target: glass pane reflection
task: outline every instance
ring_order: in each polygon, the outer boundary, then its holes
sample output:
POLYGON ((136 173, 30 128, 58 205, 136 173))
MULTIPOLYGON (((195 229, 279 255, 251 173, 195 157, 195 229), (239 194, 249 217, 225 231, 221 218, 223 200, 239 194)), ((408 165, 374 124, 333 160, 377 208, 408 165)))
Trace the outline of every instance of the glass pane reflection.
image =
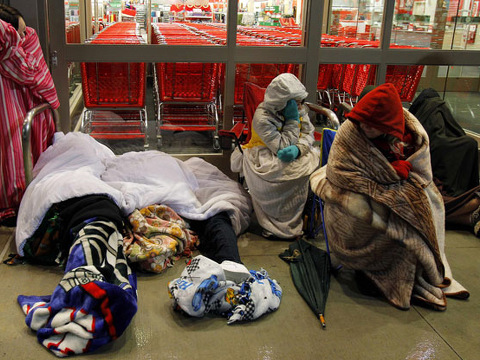
POLYGON ((138 35, 147 43, 175 45, 220 45, 226 41, 226 30, 225 26, 228 0, 112 0, 70 0, 65 2, 65 19, 66 39, 67 43, 89 43, 101 33, 113 25, 119 23, 129 23, 134 24, 138 35), (151 33, 155 35, 150 42, 151 33), (197 43, 193 43, 195 39, 201 40, 197 43), (201 41, 208 38, 208 42, 201 41), (181 41, 182 37, 186 41, 181 41))
POLYGON ((301 23, 304 0, 272 0, 266 1, 244 0, 238 0, 237 31, 237 45, 242 46, 300 46, 302 39, 301 23))
POLYGON ((379 47, 380 32, 383 20, 383 10, 384 6, 383 1, 373 0, 331 0, 331 6, 327 33, 322 35, 321 47, 342 46, 348 44, 352 46, 371 47, 379 47))
POLYGON ((480 22, 479 11, 479 1, 445 1, 441 0, 431 1, 418 1, 396 0, 391 39, 392 44, 412 46, 418 48, 445 49, 458 50, 474 50, 479 49, 480 43, 477 34, 479 30, 478 26, 480 22))

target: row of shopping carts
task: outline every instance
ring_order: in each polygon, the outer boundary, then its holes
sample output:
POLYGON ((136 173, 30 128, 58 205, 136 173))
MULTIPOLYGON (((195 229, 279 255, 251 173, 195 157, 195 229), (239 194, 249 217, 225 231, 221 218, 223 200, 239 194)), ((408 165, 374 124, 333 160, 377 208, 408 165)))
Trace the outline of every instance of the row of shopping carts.
MULTIPOLYGON (((154 96, 156 108, 156 134, 158 145, 162 148, 164 134, 189 131, 211 134, 213 149, 220 149, 218 133, 222 114, 222 99, 225 63, 153 63, 154 77, 154 96)), ((143 138, 145 148, 148 146, 147 131, 147 119, 145 107, 145 84, 146 72, 144 63, 81 63, 82 80, 85 108, 82 118, 82 129, 98 138, 108 139, 125 138, 143 138), (138 114, 129 119, 129 113, 138 114)), ((335 111, 341 102, 355 103, 364 87, 375 82, 376 65, 368 64, 320 64, 317 86, 318 103, 335 111)), ((151 44, 220 45, 225 43, 226 35, 225 25, 219 24, 184 23, 152 23, 151 44)), ((234 102, 235 120, 241 121, 244 96, 244 86, 247 81, 264 88, 280 73, 288 72, 298 75, 299 64, 236 64, 234 102)), ((240 44, 253 45, 268 44, 273 46, 293 44, 293 37, 301 38, 298 29, 279 28, 266 30, 262 28, 239 27, 237 40, 240 44), (289 34, 290 38, 287 42, 284 34, 289 34)), ((423 66, 401 66, 393 65, 388 67, 386 81, 395 84, 404 102, 411 102, 423 71, 423 66)), ((112 24, 88 40, 93 44, 134 44, 143 42, 136 24, 131 22, 112 24)), ((368 40, 349 39, 326 35, 322 37, 323 46, 378 47, 378 43, 368 40)))
MULTIPOLYGON (((219 135, 219 119, 222 113, 221 99, 224 83, 225 63, 183 63, 155 63, 154 68, 154 84, 157 115, 157 142, 158 146, 163 146, 163 133, 168 132, 190 131, 211 132, 213 140, 213 146, 214 150, 220 150, 219 135)), ((152 44, 159 44, 205 45, 218 44, 225 40, 226 30, 215 26, 202 26, 205 24, 184 23, 152 24, 152 44)), ((234 102, 238 120, 242 119, 242 111, 244 91, 244 84, 249 81, 265 88, 278 74, 286 72, 298 73, 298 65, 286 64, 238 64, 236 68, 235 81, 235 93, 234 102)))
MULTIPOLYGON (((376 66, 369 64, 320 64, 317 90, 318 88, 319 101, 331 108, 335 108, 337 104, 346 101, 353 105, 365 86, 375 84, 376 66)), ((224 45, 226 40, 226 30, 224 24, 193 23, 174 23, 170 24, 155 24, 152 33, 158 37, 157 43, 186 45, 191 44, 224 45)), ((301 42, 301 30, 297 28, 267 27, 257 27, 239 26, 237 30, 237 45, 242 46, 298 46, 301 42)), ((235 104, 241 104, 243 95, 243 84, 247 81, 251 82, 265 87, 278 72, 291 72, 298 75, 298 65, 288 64, 281 64, 273 66, 267 64, 263 66, 258 64, 237 64, 235 99, 235 104)), ((406 66, 392 65, 387 68, 386 82, 394 83, 404 102, 411 102, 418 86, 424 67, 420 65, 406 66)), ((322 47, 330 47, 379 48, 379 41, 323 34, 321 40, 322 47)), ((413 47, 391 44, 392 48, 411 48, 413 47)))

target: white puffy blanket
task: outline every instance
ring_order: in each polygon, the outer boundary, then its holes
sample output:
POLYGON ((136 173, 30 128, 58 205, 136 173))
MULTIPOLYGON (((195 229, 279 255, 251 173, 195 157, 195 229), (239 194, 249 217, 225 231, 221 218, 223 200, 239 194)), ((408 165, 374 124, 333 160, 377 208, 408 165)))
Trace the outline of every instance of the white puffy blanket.
POLYGON ((27 189, 20 206, 17 222, 16 235, 17 252, 23 256, 24 243, 37 229, 51 205, 71 198, 92 194, 104 194, 109 196, 121 209, 125 216, 137 209, 153 204, 163 204, 168 206, 187 219, 204 220, 222 211, 228 211, 234 230, 238 234, 246 230, 250 221, 252 207, 250 198, 241 185, 229 178, 214 166, 199 158, 192 158, 186 161, 181 161, 160 151, 132 152, 117 156, 109 149, 86 134, 72 132, 65 134, 56 132, 53 144, 41 155, 34 169, 34 179, 27 189))

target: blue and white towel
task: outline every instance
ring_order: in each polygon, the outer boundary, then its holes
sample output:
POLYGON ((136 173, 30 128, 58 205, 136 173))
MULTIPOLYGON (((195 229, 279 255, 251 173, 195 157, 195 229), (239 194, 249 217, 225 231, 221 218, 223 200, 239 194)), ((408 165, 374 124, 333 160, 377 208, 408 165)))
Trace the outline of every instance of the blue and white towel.
MULTIPOLYGON (((168 289, 173 301, 174 308, 184 312, 191 316, 202 317, 208 313, 212 313, 227 317, 229 324, 240 321, 254 320, 267 313, 275 311, 279 307, 283 291, 277 281, 270 278, 266 270, 262 269, 258 271, 250 270, 243 282, 231 281, 238 277, 224 271, 222 265, 200 254, 191 260, 184 269, 180 277, 169 282, 168 289)), ((240 268, 246 269, 243 265, 238 264, 240 268)))

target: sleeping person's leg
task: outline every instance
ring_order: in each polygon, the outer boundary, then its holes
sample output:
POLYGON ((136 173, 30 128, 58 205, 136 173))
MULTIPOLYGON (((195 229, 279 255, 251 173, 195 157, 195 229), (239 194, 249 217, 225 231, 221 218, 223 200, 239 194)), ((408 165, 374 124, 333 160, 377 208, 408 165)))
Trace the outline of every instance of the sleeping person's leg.
POLYGON ((229 215, 225 212, 221 212, 204 221, 188 220, 192 230, 198 234, 200 240, 200 244, 198 248, 203 255, 219 263, 228 260, 241 263, 240 257, 237 244, 237 237, 233 229, 229 215))

